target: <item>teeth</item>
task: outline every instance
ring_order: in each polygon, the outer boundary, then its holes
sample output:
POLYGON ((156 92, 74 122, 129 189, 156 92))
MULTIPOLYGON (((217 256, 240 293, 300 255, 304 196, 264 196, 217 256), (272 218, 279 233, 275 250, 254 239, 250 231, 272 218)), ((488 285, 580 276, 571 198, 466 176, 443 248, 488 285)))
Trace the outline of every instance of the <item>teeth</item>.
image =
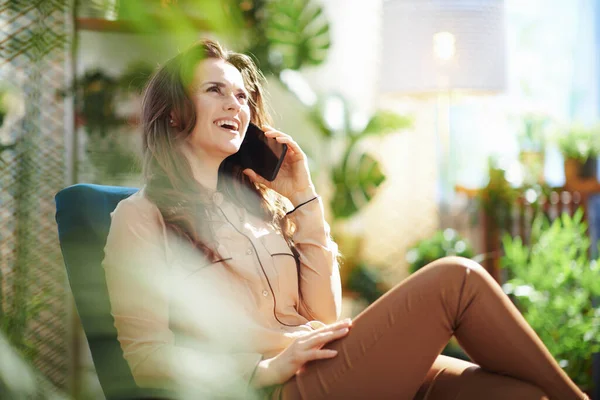
POLYGON ((236 121, 230 120, 220 120, 215 123, 220 127, 221 127, 224 125, 229 125, 233 127, 234 127, 235 130, 238 130, 238 124, 236 121))

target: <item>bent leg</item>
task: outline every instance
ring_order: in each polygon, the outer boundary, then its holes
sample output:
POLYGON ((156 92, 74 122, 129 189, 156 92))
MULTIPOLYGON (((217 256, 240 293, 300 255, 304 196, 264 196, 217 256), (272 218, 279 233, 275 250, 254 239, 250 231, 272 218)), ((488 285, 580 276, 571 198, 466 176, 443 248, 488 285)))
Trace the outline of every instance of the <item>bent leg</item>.
POLYGON ((436 360, 427 375, 414 400, 504 400, 509 399, 532 400, 548 400, 547 396, 537 387, 529 383, 510 377, 488 372, 472 363, 441 355, 436 360))
POLYGON ((584 395, 559 367, 537 336, 497 284, 482 267, 472 261, 456 257, 439 260, 420 270, 388 292, 355 319, 350 333, 346 337, 325 346, 339 351, 335 358, 307 363, 303 370, 283 386, 283 399, 359 398, 396 399, 413 399, 439 354, 453 334, 472 359, 486 370, 532 383, 539 387, 553 399, 586 399, 584 395))

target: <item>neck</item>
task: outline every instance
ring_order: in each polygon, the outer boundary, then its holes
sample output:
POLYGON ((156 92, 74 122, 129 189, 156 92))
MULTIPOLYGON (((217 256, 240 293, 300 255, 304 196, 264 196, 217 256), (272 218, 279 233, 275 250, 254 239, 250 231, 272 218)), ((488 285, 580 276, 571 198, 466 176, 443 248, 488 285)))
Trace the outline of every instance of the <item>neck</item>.
POLYGON ((205 154, 198 154, 190 149, 188 146, 183 147, 183 152, 191 168, 194 179, 206 189, 210 191, 217 191, 218 176, 218 172, 220 165, 223 160, 211 157, 205 154))

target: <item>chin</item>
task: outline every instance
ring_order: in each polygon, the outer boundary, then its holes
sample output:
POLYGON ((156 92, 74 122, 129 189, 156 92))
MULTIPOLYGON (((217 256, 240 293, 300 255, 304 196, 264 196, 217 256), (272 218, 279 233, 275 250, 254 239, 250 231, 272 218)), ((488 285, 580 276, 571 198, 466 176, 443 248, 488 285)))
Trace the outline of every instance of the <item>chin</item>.
POLYGON ((226 156, 229 156, 238 152, 241 146, 241 143, 230 143, 227 145, 222 147, 221 150, 226 156))

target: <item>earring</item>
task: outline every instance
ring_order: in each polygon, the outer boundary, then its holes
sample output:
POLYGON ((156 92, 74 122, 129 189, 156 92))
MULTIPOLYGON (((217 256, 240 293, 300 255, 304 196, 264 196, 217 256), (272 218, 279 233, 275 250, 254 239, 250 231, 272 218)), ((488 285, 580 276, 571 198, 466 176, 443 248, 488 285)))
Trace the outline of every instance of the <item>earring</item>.
POLYGON ((170 117, 169 123, 172 127, 174 124, 174 120, 171 118, 170 117))

